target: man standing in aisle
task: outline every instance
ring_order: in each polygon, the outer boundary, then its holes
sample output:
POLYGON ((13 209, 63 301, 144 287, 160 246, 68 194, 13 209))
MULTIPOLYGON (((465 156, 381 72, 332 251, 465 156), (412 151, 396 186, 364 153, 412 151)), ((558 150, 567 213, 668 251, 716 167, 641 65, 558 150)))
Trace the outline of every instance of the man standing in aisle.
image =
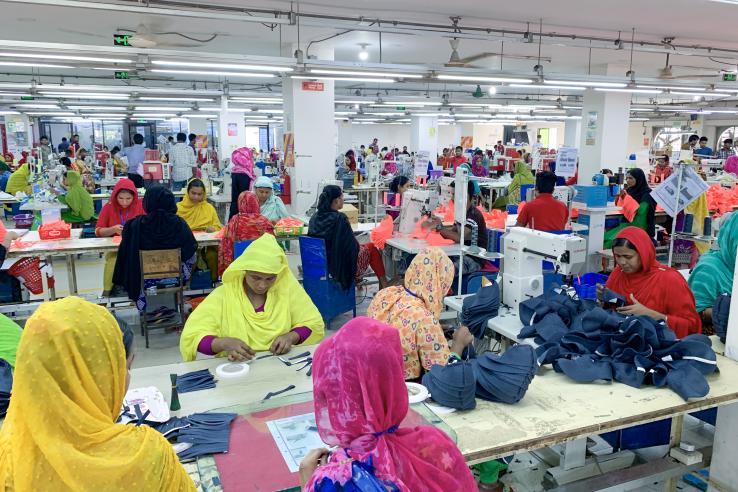
POLYGON ((379 151, 378 138, 374 137, 372 144, 369 145, 369 149, 371 150, 373 154, 378 156, 379 155, 379 151))
POLYGON ((681 150, 692 150, 694 151, 700 138, 698 135, 694 134, 689 137, 689 138, 687 143, 683 144, 682 143, 681 150))
POLYGON ((505 153, 505 148, 501 140, 498 140, 496 145, 494 146, 494 150, 495 152, 501 154, 499 155, 504 155, 505 153))
POLYGON ((407 148, 407 146, 403 146, 402 152, 400 152, 400 155, 405 155, 409 156, 410 154, 407 148))
POLYGON ((42 165, 48 164, 50 154, 54 152, 50 144, 47 136, 40 136, 39 155, 39 160, 42 165))
POLYGON ((733 147, 733 139, 724 139, 723 142, 723 147, 716 152, 716 158, 719 159, 725 160, 732 155, 736 155, 733 147))
POLYGON ((79 150, 80 150, 81 146, 79 139, 80 139, 79 135, 75 133, 72 137, 71 141, 69 146, 74 148, 75 155, 79 150))
POLYGON ((69 147, 69 142, 67 138, 62 136, 61 143, 58 145, 57 150, 59 154, 63 154, 65 155, 69 147))
POLYGON ((193 149, 187 145, 187 135, 181 132, 177 134, 177 142, 172 148, 170 152, 170 160, 173 184, 173 190, 176 191, 184 188, 187 182, 193 175, 193 168, 195 165, 195 155, 193 149))
POLYGON ((548 170, 537 174, 536 179, 535 189, 537 197, 526 205, 518 216, 516 226, 525 227, 541 231, 559 231, 564 230, 568 219, 568 209, 566 205, 560 201, 554 198, 552 194, 555 188, 556 182, 556 175, 548 170))
POLYGON ((699 147, 694 152, 694 154, 710 157, 713 153, 713 149, 707 146, 708 141, 707 137, 704 136, 699 139, 699 147))
POLYGON ((455 155, 446 161, 449 163, 449 168, 453 168, 454 171, 456 171, 457 167, 462 164, 467 163, 467 158, 463 154, 463 149, 460 145, 455 148, 455 155))
POLYGON ((128 160, 128 178, 132 180, 137 188, 144 188, 144 167, 143 165, 145 153, 144 136, 138 133, 133 136, 133 145, 125 148, 119 152, 119 156, 126 156, 128 160))

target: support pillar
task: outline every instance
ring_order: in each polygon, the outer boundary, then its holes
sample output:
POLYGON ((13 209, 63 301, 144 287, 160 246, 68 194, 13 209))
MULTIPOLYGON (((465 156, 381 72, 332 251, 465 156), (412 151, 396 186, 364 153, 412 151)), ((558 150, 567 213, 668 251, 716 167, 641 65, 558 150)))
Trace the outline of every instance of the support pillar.
POLYGON ((410 149, 416 152, 423 151, 428 151, 431 160, 435 165, 435 158, 438 154, 438 116, 412 116, 411 121, 411 132, 410 149))
POLYGON ((580 148, 581 138, 581 120, 575 120, 565 120, 564 142, 564 146, 569 147, 573 147, 580 148))
POLYGON ((218 154, 220 159, 230 159, 231 154, 238 148, 246 146, 246 137, 244 115, 243 111, 229 111, 227 96, 221 96, 221 112, 219 113, 218 122, 219 135, 218 142, 218 154))
POLYGON ((627 160, 629 121, 631 93, 595 91, 591 88, 584 92, 581 126, 581 142, 579 156, 579 165, 578 184, 591 184, 592 176, 604 168, 615 169, 624 166, 627 160))

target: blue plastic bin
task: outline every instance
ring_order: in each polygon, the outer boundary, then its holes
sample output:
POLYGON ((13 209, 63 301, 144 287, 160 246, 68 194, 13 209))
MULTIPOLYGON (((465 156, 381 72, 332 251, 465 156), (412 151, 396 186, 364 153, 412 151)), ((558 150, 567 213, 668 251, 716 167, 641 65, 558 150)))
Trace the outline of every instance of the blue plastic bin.
POLYGON ((596 300, 596 288, 597 284, 605 284, 608 278, 608 276, 592 272, 591 273, 587 273, 576 278, 573 282, 573 286, 580 299, 592 300, 596 300))
POLYGON ((573 200, 573 202, 585 204, 588 207, 606 207, 608 199, 608 186, 588 185, 575 185, 576 195, 573 200))

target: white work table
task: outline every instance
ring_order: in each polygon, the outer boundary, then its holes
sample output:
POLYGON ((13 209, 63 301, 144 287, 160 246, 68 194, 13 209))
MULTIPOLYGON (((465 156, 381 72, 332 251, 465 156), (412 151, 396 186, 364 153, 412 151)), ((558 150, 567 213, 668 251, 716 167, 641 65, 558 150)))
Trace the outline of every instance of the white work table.
MULTIPOLYGON (((417 254, 424 249, 430 247, 426 240, 412 238, 406 235, 399 235, 399 234, 386 241, 386 245, 406 253, 413 254, 417 254)), ((461 253, 461 248, 457 243, 439 247, 449 256, 459 256, 461 253)))

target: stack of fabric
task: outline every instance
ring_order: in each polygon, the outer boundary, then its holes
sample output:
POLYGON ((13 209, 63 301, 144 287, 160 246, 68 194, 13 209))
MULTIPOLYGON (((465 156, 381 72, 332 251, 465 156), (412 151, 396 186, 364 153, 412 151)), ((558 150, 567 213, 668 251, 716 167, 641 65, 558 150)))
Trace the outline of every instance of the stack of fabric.
POLYGON ((199 371, 195 371, 177 376, 177 389, 178 393, 184 393, 208 389, 215 388, 216 384, 215 379, 208 369, 204 369, 199 371))
POLYGON ((422 384, 428 389, 433 400, 444 406, 464 410, 474 409, 476 406, 475 391, 477 384, 471 362, 454 360, 445 366, 435 365, 422 377, 422 384))
POLYGON ((177 454, 181 461, 193 459, 199 456, 220 453, 226 453, 229 449, 230 425, 238 414, 232 413, 198 413, 183 417, 174 417, 163 423, 153 427, 171 441, 176 441, 177 445, 182 445, 177 454))
POLYGON ((9 406, 13 380, 12 368, 8 362, 3 359, 0 359, 0 417, 4 417, 7 412, 9 406))
POLYGON ((708 337, 696 333, 679 340, 666 324, 644 316, 626 317, 574 299, 565 300, 558 294, 548 294, 520 303, 520 318, 526 326, 521 331, 520 338, 533 337, 542 344, 535 350, 540 365, 552 364, 555 371, 563 373, 578 382, 585 383, 597 380, 618 381, 639 389, 642 385, 667 386, 685 399, 703 397, 709 393, 709 386, 705 376, 717 371, 716 357, 708 337))
POLYGON ((463 308, 461 314, 461 321, 477 339, 483 338, 489 319, 496 317, 498 314, 500 302, 500 296, 499 287, 495 282, 493 284, 482 288, 475 294, 465 298, 463 302, 463 308))

